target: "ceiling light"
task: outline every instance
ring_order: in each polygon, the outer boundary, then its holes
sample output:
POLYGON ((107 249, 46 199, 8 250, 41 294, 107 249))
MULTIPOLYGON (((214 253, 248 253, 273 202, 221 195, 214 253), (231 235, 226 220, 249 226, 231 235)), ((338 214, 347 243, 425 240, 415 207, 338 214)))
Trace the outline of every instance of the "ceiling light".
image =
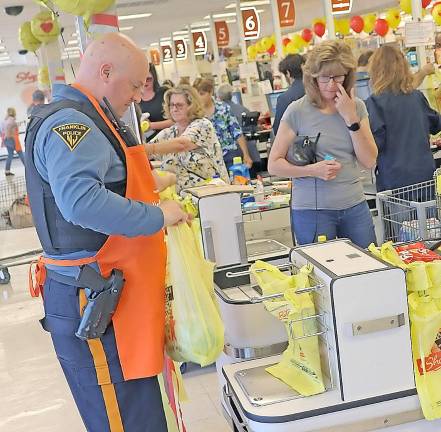
POLYGON ((209 27, 205 27, 207 28, 192 28, 191 31, 192 33, 199 32, 207 32, 211 31, 211 28, 209 27))
POLYGON ((66 43, 69 45, 73 45, 78 44, 78 40, 76 39, 72 40, 70 40, 66 43))
POLYGON ((73 32, 71 35, 71 37, 78 37, 78 32, 73 32))
POLYGON ((184 31, 177 31, 173 32, 173 35, 187 35, 188 33, 188 31, 186 30, 182 30, 184 31))
MULTIPOLYGON (((201 22, 196 22, 191 24, 191 27, 200 27, 209 26, 210 24, 209 22, 205 21, 199 21, 201 22)), ((208 16, 204 19, 209 19, 209 16, 208 16)))
POLYGON ((236 19, 229 19, 225 21, 227 24, 232 23, 236 23, 237 22, 236 19))
MULTIPOLYGON (((227 12, 229 13, 213 14, 212 17, 215 18, 220 18, 231 17, 235 17, 236 15, 236 13, 234 12, 227 12)), ((207 16, 203 18, 205 19, 209 19, 210 17, 211 16, 207 16)))
POLYGON ((122 31, 129 31, 133 29, 135 27, 133 26, 129 26, 125 27, 120 27, 119 30, 122 31))
POLYGON ((171 41, 171 37, 162 37, 164 38, 160 38, 161 43, 162 42, 166 42, 167 40, 167 42, 171 41))
MULTIPOLYGON (((255 0, 253 1, 241 2, 240 7, 243 8, 254 6, 265 5, 269 5, 271 1, 267 0, 255 0)), ((231 3, 226 6, 225 5, 225 9, 232 9, 236 8, 236 3, 231 3)))
POLYGON ((6 62, 0 61, 0 66, 3 65, 8 65, 12 63, 11 61, 4 61, 6 62))
POLYGON ((158 42, 154 42, 149 45, 151 46, 157 46, 160 44, 158 42))
POLYGON ((118 16, 118 20, 121 21, 126 20, 144 18, 149 17, 153 14, 151 13, 144 13, 140 14, 128 15, 118 16))

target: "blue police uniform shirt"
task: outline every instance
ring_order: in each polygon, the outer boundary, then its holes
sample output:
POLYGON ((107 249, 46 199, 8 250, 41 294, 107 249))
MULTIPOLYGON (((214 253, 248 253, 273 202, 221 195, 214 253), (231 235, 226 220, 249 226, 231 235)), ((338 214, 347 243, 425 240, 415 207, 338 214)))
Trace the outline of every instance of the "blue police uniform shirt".
MULTIPOLYGON (((124 180, 126 173, 124 165, 107 139, 89 117, 73 109, 63 109, 47 118, 40 127, 36 137, 34 149, 34 158, 36 169, 45 181, 49 182, 57 205, 64 218, 71 223, 102 233, 131 237, 154 234, 163 227, 164 221, 162 210, 156 206, 125 198, 106 189, 103 184, 124 180), (53 128, 74 123, 90 128, 73 149, 66 142, 53 128)), ((78 101, 87 100, 86 96, 73 87, 57 84, 53 90, 53 101, 67 99, 78 101)), ((96 252, 82 251, 55 257, 63 259, 73 259, 93 256, 96 252)), ((66 268, 52 267, 64 274, 72 275, 72 269, 66 268)))

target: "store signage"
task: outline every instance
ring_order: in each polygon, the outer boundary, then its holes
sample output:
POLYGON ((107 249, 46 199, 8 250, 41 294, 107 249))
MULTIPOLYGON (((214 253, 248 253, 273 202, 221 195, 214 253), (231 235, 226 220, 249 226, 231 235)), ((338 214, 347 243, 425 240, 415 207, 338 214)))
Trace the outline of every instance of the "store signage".
POLYGON ((205 55, 207 52, 207 41, 206 36, 204 31, 197 31, 193 33, 192 34, 193 41, 194 47, 194 54, 197 55, 205 55))
POLYGON ((243 26, 244 32, 244 40, 250 40, 259 38, 260 34, 260 21, 259 16, 255 7, 250 7, 252 8, 241 9, 243 26))
POLYGON ((152 63, 156 66, 160 65, 160 54, 159 50, 155 49, 151 50, 150 51, 150 59, 151 63, 152 63))
POLYGON ((173 61, 172 47, 168 44, 161 46, 162 55, 162 59, 163 63, 169 63, 173 61))
POLYGON ((37 74, 36 74, 29 72, 18 72, 16 75, 16 83, 22 83, 26 84, 33 83, 37 81, 37 74))
POLYGON ((177 60, 185 60, 187 57, 187 45, 185 40, 183 39, 178 39, 174 40, 175 47, 176 57, 177 60))
POLYGON ((283 27, 290 27, 294 26, 295 22, 295 9, 294 0, 277 0, 278 9, 280 26, 283 27))
POLYGON ((337 14, 346 14, 351 12, 351 11, 353 0, 332 0, 332 13, 336 15, 337 14))
POLYGON ((217 43, 218 47, 224 47, 228 46, 229 42, 229 30, 226 21, 218 21, 214 23, 215 25, 215 30, 217 43))
POLYGON ((431 45, 435 45, 435 34, 436 28, 434 22, 426 21, 419 22, 406 22, 405 24, 404 39, 406 47, 413 47, 431 45))

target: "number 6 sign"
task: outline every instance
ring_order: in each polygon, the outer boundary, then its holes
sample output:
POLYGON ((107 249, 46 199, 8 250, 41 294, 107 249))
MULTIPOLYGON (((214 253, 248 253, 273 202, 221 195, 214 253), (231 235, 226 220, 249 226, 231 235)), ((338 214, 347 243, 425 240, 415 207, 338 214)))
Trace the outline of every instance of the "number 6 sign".
POLYGON ((244 40, 250 40, 259 38, 260 34, 260 21, 259 16, 255 7, 245 9, 241 9, 243 26, 244 32, 244 40))

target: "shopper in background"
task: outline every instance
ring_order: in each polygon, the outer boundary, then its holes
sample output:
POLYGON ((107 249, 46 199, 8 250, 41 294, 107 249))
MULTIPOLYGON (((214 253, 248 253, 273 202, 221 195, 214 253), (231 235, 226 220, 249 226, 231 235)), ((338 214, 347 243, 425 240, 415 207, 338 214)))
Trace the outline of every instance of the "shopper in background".
POLYGON ((358 57, 357 64, 357 75, 356 73, 357 78, 362 77, 368 77, 368 66, 369 60, 373 54, 375 52, 372 50, 366 50, 358 57))
POLYGON ((279 63, 279 70, 285 77, 290 87, 282 94, 278 97, 277 101, 275 117, 273 125, 273 129, 274 135, 276 135, 279 127, 281 118, 289 105, 294 101, 304 97, 305 91, 302 79, 303 76, 302 67, 305 61, 304 57, 299 54, 289 54, 279 63))
POLYGON ((167 79, 163 81, 163 87, 167 88, 165 89, 167 90, 171 88, 175 87, 175 85, 173 81, 169 79, 167 79))
POLYGON ((198 84, 197 89, 204 108, 206 117, 212 122, 221 145, 223 154, 223 158, 228 169, 233 163, 233 158, 237 156, 242 156, 242 160, 250 169, 253 163, 250 156, 245 138, 242 133, 242 130, 236 118, 231 112, 229 106, 222 102, 213 99, 214 86, 212 80, 204 79, 198 84))
POLYGON ((160 86, 157 75, 156 70, 154 65, 150 63, 146 81, 143 88, 140 105, 142 113, 147 113, 149 114, 148 118, 150 125, 149 129, 146 134, 147 140, 150 140, 159 133, 159 131, 172 125, 172 122, 164 117, 163 105, 164 101, 164 95, 167 88, 160 86))
MULTIPOLYGON (((148 70, 146 55, 130 39, 118 33, 109 33, 89 43, 82 58, 74 84, 54 86, 54 103, 44 106, 45 118, 31 117, 26 138, 26 148, 30 155, 26 160, 26 183, 32 213, 46 261, 46 270, 39 265, 37 296, 43 282, 45 316, 42 322, 44 329, 49 331, 59 360, 87 431, 94 432, 125 431, 166 432, 167 428, 157 376, 164 368, 165 288, 166 252, 164 240, 164 227, 187 221, 187 216, 175 201, 159 202, 159 192, 166 184, 151 170, 143 147, 123 138, 126 134, 117 131, 100 105, 106 96, 118 118, 122 117, 131 103, 140 101, 148 70), (93 276, 91 281, 79 283, 76 276, 88 265, 108 278, 113 268, 120 270, 124 277, 124 287, 111 322, 100 338, 83 340, 75 336, 85 307, 90 306, 84 287, 90 288, 99 281, 100 275, 93 276)), ((107 296, 113 284, 99 295, 107 296)))
POLYGON ((212 123, 204 117, 205 113, 198 95, 194 87, 183 85, 171 89, 166 92, 164 105, 166 116, 174 122, 173 126, 163 130, 149 143, 145 145, 148 154, 162 161, 161 169, 177 174, 177 191, 180 192, 187 188, 203 184, 207 180, 217 176, 229 184, 228 173, 223 160, 221 147, 212 123))
POLYGON ((360 177, 359 164, 369 168, 375 165, 377 150, 369 125, 366 108, 363 102, 355 97, 353 88, 355 77, 356 61, 349 46, 341 41, 326 41, 314 47, 309 53, 303 70, 306 95, 289 106, 282 118, 278 132, 269 156, 268 170, 271 174, 293 178, 292 213, 293 229, 298 243, 302 244, 315 242, 318 235, 326 235, 327 239, 347 237, 360 247, 366 247, 375 240, 373 221, 366 201, 360 177), (314 141, 321 133, 315 153, 317 162, 302 166, 297 166, 287 162, 286 157, 289 149, 297 137, 309 137, 314 141))
POLYGON ((8 153, 5 166, 5 176, 12 176, 14 175, 10 170, 12 163, 14 152, 18 152, 17 153, 22 163, 24 164, 24 156, 18 138, 18 125, 16 121, 16 112, 15 108, 8 108, 5 119, 2 125, 2 134, 3 144, 6 148, 8 153))
POLYGON ((32 104, 28 107, 27 112, 28 118, 33 112, 35 107, 42 106, 45 102, 45 96, 44 92, 38 89, 33 92, 32 97, 32 104))
POLYGON ((371 126, 378 149, 376 186, 378 191, 402 187, 432 179, 435 163, 430 148, 429 135, 438 133, 441 129, 441 116, 430 107, 424 95, 419 91, 415 89, 415 82, 407 61, 403 54, 396 47, 385 45, 375 51, 369 63, 369 72, 373 94, 366 102, 369 113, 371 126))

